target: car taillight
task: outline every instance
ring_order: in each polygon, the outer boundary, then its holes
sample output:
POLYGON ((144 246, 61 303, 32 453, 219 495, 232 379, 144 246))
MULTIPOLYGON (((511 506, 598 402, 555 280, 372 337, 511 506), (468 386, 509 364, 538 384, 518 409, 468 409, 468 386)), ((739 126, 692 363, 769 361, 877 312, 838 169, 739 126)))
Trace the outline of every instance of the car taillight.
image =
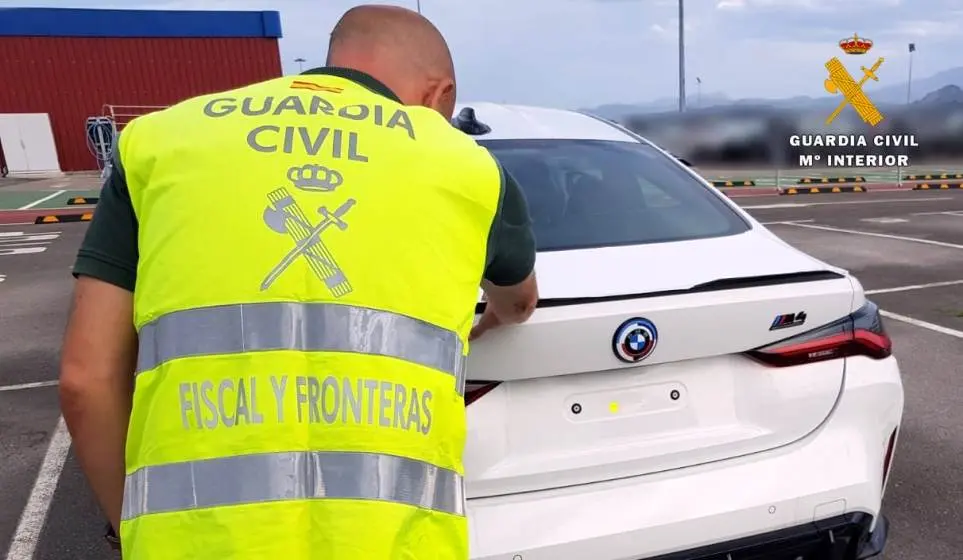
POLYGON ((466 384, 464 397, 466 406, 469 405, 489 392, 499 385, 499 382, 476 381, 468 380, 466 384))
POLYGON ((873 303, 868 301, 865 305, 849 316, 805 333, 747 352, 747 355, 767 365, 778 367, 784 367, 854 356, 865 356, 875 359, 884 359, 892 354, 892 343, 884 328, 878 307, 873 303))

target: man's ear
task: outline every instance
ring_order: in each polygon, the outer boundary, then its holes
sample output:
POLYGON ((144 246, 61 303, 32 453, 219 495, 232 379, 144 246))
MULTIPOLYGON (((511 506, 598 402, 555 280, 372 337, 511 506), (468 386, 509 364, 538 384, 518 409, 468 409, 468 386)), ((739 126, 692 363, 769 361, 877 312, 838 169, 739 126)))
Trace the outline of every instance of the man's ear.
POLYGON ((424 106, 433 109, 449 120, 452 118, 455 105, 455 82, 450 78, 443 78, 432 83, 430 87, 426 90, 422 104, 424 106))

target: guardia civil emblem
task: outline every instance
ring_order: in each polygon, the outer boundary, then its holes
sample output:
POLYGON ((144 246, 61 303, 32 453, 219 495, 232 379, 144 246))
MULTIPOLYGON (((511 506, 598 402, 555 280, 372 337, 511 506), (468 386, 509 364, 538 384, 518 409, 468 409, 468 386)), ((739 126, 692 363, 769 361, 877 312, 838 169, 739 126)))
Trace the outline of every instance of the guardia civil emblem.
MULTIPOLYGON (((876 106, 863 90, 863 85, 869 80, 880 81, 876 73, 885 60, 880 56, 871 67, 861 66, 862 76, 858 82, 849 72, 838 57, 832 57, 825 65, 829 75, 824 82, 824 88, 831 94, 840 94, 843 99, 826 120, 827 125, 831 124, 847 105, 851 106, 863 121, 872 126, 877 126, 884 118, 876 106)), ((848 55, 865 55, 874 45, 873 41, 854 34, 854 36, 839 40, 839 48, 848 55)))
MULTIPOLYGON (((316 212, 322 217, 316 224, 311 221, 288 190, 282 187, 267 194, 269 203, 263 213, 263 221, 272 231, 289 236, 294 243, 293 247, 267 275, 261 285, 261 291, 267 290, 293 262, 300 258, 305 259, 311 271, 331 292, 334 297, 342 297, 353 291, 351 284, 323 239, 324 232, 332 228, 344 231, 348 229, 348 224, 343 218, 357 202, 351 197, 333 210, 321 205, 316 212)), ((334 192, 343 182, 343 177, 339 172, 320 165, 309 164, 290 168, 286 175, 295 188, 311 192, 334 192)))

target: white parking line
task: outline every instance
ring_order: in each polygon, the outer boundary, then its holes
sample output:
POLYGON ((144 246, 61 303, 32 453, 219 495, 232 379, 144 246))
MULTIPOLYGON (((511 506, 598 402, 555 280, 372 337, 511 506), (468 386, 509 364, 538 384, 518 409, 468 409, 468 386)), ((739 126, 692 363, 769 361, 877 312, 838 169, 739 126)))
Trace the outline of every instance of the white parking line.
POLYGON ((71 444, 71 439, 62 417, 59 417, 35 482, 25 507, 21 514, 20 519, 5 560, 33 560, 41 533, 47 517, 71 444))
MULTIPOLYGON (((25 234, 18 236, 8 236, 0 237, 0 243, 4 246, 16 246, 19 244, 33 244, 37 242, 52 241, 57 239, 61 233, 58 232, 46 232, 42 233, 29 235, 25 234)), ((23 232, 15 232, 19 234, 23 232)))
POLYGON ((785 224, 789 226, 834 232, 896 240, 925 244, 956 249, 963 249, 963 245, 949 243, 931 240, 902 236, 862 231, 811 224, 807 224, 795 222, 790 222, 785 224))
POLYGON ((795 223, 806 223, 813 222, 815 219, 808 219, 804 220, 793 220, 781 221, 761 222, 761 225, 787 225, 795 223))
POLYGON ((801 208, 806 206, 805 204, 789 203, 776 203, 778 204, 756 205, 751 205, 741 206, 742 208, 747 210, 752 209, 776 209, 797 208, 801 208))
POLYGON ((934 197, 932 198, 911 198, 889 199, 827 202, 805 202, 783 203, 760 205, 752 205, 742 206, 743 209, 773 209, 802 208, 816 206, 830 205, 853 204, 859 205, 864 204, 901 203, 910 203, 927 202, 937 200, 953 200, 955 197, 934 197))
POLYGON ((963 332, 924 321, 882 310, 880 310, 880 314, 885 317, 939 333, 958 338, 963 339, 963 332))
POLYGON ((46 231, 35 234, 27 234, 23 232, 13 231, 9 232, 0 232, 0 257, 5 256, 43 253, 47 250, 47 246, 60 237, 61 231, 46 231))
POLYGON ((912 213, 912 215, 917 216, 945 215, 949 216, 958 217, 963 217, 963 211, 936 211, 932 212, 926 212, 912 213))
POLYGON ((17 209, 20 210, 26 210, 34 207, 47 201, 57 197, 67 192, 66 190, 60 190, 56 192, 27 204, 17 209))
POLYGON ((8 256, 30 254, 34 254, 43 253, 47 248, 40 246, 42 247, 22 247, 7 249, 0 250, 0 256, 8 256))
POLYGON ((23 390, 35 388, 48 387, 60 384, 58 380, 51 380, 53 381, 34 382, 3 386, 0 386, 0 392, 6 392, 23 390))
POLYGON ((909 291, 957 285, 963 284, 963 280, 955 280, 951 281, 936 282, 925 284, 913 285, 891 288, 873 290, 869 290, 864 292, 866 295, 870 295, 909 291))

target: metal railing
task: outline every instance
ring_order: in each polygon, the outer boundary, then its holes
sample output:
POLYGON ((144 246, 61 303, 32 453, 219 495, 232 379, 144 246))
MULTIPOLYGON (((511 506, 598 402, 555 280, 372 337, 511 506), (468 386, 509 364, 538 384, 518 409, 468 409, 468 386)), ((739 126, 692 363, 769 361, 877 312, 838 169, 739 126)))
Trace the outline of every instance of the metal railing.
MULTIPOLYGON (((110 158, 116 143, 116 138, 126 125, 136 118, 166 108, 165 106, 123 105, 106 104, 102 108, 102 117, 109 121, 112 133, 98 136, 98 141, 91 144, 91 149, 98 161, 98 166, 101 166, 101 177, 105 178, 109 175, 111 167, 110 158), (101 137, 109 135, 109 139, 101 137)), ((88 119, 88 127, 92 121, 96 119, 88 119)))
POLYGON ((109 117, 114 124, 115 131, 119 132, 131 121, 135 118, 144 115, 160 110, 166 109, 166 106, 121 105, 105 104, 102 109, 103 116, 109 117))

